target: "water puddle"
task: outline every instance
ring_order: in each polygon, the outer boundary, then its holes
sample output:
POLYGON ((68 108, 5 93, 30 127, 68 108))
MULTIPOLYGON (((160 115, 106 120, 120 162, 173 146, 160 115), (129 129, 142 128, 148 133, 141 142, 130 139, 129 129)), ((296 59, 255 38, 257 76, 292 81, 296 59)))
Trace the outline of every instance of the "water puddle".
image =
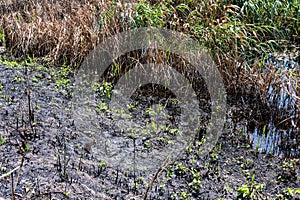
POLYGON ((300 135, 299 104, 299 99, 297 99, 296 95, 299 90, 299 73, 300 65, 297 63, 286 59, 279 61, 270 59, 268 64, 273 64, 276 68, 278 74, 282 74, 280 84, 271 84, 267 90, 269 98, 267 99, 267 103, 270 107, 265 107, 266 110, 271 109, 267 112, 260 112, 261 115, 268 119, 267 121, 256 121, 256 123, 247 122, 242 125, 242 130, 244 134, 247 134, 252 142, 253 147, 256 151, 273 154, 282 157, 299 157, 300 153, 300 135), (289 75, 291 73, 296 81, 291 83, 289 75))

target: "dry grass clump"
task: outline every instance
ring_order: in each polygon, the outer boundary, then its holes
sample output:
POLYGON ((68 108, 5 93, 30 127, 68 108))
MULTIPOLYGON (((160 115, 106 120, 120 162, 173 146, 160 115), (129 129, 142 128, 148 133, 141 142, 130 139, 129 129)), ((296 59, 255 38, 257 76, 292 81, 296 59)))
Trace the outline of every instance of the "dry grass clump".
POLYGON ((126 27, 123 23, 120 14, 123 9, 124 4, 118 3, 113 4, 109 1, 82 1, 78 0, 72 1, 56 1, 46 0, 42 1, 34 0, 27 0, 24 2, 16 1, 11 4, 7 1, 3 3, 0 11, 4 15, 0 20, 0 25, 5 35, 6 44, 15 56, 24 56, 25 58, 29 55, 33 55, 37 57, 46 56, 54 64, 63 63, 67 63, 75 66, 79 64, 88 52, 94 48, 98 44, 106 37, 121 31, 126 27))

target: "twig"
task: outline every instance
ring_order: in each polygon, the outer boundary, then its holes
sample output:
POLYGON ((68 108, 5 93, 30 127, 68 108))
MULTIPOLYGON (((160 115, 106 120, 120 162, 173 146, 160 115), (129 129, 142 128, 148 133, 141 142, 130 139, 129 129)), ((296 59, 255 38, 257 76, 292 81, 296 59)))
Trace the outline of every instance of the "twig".
POLYGON ((152 187, 155 181, 163 169, 165 167, 160 167, 159 169, 154 176, 149 185, 147 189, 146 193, 144 197, 144 200, 147 200, 147 198, 151 189, 152 189, 152 187))
MULTIPOLYGON (((174 154, 173 153, 173 150, 165 159, 160 168, 158 169, 150 183, 145 194, 144 199, 145 200, 147 200, 149 193, 152 188, 153 185, 155 181, 158 177, 159 175, 167 165, 171 163, 169 159, 170 155, 174 154)), ((181 150, 180 154, 184 151, 184 150, 185 149, 181 150)))
POLYGON ((0 179, 4 178, 8 176, 14 172, 15 171, 19 169, 21 167, 19 166, 18 166, 12 170, 9 172, 8 172, 5 174, 1 176, 0 175, 0 179))
POLYGON ((20 165, 15 168, 9 172, 1 176, 0 179, 1 179, 10 175, 11 175, 11 188, 12 200, 14 200, 15 189, 17 186, 19 180, 20 174, 24 161, 25 153, 22 157, 20 165), (13 172, 15 172, 17 170, 19 169, 16 181, 16 185, 14 187, 13 172))
POLYGON ((14 188, 16 188, 18 184, 19 179, 21 171, 24 161, 25 154, 23 154, 19 168, 18 175, 17 174, 16 184, 14 188))
POLYGON ((23 154, 20 165, 15 168, 9 172, 1 176, 0 179, 1 179, 10 175, 11 175, 11 190, 12 200, 16 199, 15 198, 15 188, 17 187, 21 171, 24 161, 25 154, 23 154), (13 172, 14 172, 19 169, 17 177, 15 186, 14 187, 14 183, 13 172))
POLYGON ((11 173, 11 188, 12 200, 16 199, 14 197, 14 186, 13 173, 11 173))
POLYGON ((293 116, 291 116, 283 120, 279 123, 278 122, 277 126, 295 117, 293 116))
POLYGON ((31 90, 29 80, 28 70, 28 66, 26 64, 25 69, 25 70, 27 85, 27 94, 28 108, 28 112, 29 122, 32 133, 33 134, 35 135, 33 124, 34 120, 34 116, 31 103, 31 90))

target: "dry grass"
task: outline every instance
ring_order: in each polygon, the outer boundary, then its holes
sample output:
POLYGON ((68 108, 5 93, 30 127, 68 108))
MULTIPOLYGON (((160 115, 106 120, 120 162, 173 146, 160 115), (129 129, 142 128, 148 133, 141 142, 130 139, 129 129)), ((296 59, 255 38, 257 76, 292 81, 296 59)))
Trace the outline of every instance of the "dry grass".
POLYGON ((34 0, 27 0, 26 3, 20 3, 17 1, 11 4, 7 1, 3 3, 1 12, 5 14, 0 20, 0 24, 5 34, 6 44, 15 56, 22 56, 33 55, 37 57, 46 56, 53 64, 66 63, 76 66, 80 63, 87 53, 108 36, 121 31, 127 26, 122 23, 120 14, 123 9, 124 5, 120 3, 112 4, 107 1, 82 1, 78 0, 72 1, 56 1, 46 0, 42 1, 34 0), (101 24, 98 22, 104 22, 101 24))

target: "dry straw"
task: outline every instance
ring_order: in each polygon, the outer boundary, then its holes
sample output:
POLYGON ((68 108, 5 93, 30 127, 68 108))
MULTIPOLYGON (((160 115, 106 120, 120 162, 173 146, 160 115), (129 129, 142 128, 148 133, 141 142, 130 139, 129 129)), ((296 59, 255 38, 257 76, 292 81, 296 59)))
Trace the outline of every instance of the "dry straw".
POLYGON ((0 24, 5 34, 7 46, 12 49, 15 56, 22 56, 33 55, 37 57, 45 56, 55 64, 64 62, 69 63, 74 66, 78 65, 82 61, 86 54, 98 44, 106 37, 120 31, 124 27, 120 13, 122 12, 124 4, 119 3, 113 4, 107 1, 82 1, 78 0, 72 1, 57 1, 45 0, 43 1, 33 0, 20 1, 2 1, 0 13, 4 16, 0 20, 0 24))

